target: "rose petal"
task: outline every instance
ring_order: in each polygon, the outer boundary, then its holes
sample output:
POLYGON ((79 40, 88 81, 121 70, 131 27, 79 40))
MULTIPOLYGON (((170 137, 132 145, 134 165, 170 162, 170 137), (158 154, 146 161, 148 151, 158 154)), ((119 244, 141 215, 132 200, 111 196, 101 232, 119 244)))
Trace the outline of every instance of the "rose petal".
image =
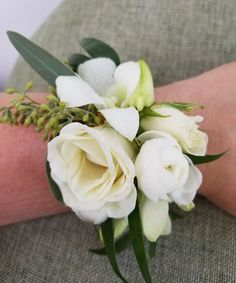
POLYGON ((61 101, 66 102, 68 107, 80 107, 88 104, 103 105, 104 105, 104 101, 103 100, 93 89, 93 88, 78 76, 59 76, 56 80, 56 85, 57 93, 61 101))
POLYGON ((149 241, 154 242, 155 242, 160 235, 164 232, 168 219, 168 214, 169 206, 167 201, 161 200, 157 202, 154 202, 146 198, 145 198, 143 202, 140 207, 141 218, 143 227, 143 230, 144 234, 149 241))
POLYGON ((112 127, 119 133, 130 140, 131 141, 134 139, 137 133, 139 126, 139 115, 137 110, 133 107, 128 107, 130 108, 115 108, 100 110, 100 111, 110 125, 112 127))
POLYGON ((114 73, 114 80, 118 83, 123 84, 121 85, 125 86, 127 93, 127 98, 129 98, 132 94, 136 88, 138 84, 140 77, 140 67, 138 63, 130 61, 119 65, 116 69, 114 73))
POLYGON ((128 216, 134 209, 135 207, 137 196, 137 192, 135 186, 128 188, 126 189, 131 191, 130 192, 129 195, 124 198, 123 200, 114 202, 109 202, 105 205, 106 209, 107 216, 111 218, 120 218, 128 216))
POLYGON ((111 59, 107 58, 96 58, 87 61, 84 63, 79 65, 78 72, 82 79, 86 81, 99 95, 104 96, 105 96, 107 91, 113 84, 114 83, 113 74, 116 68, 115 64, 111 59))
POLYGON ((189 175, 187 181, 183 187, 169 194, 170 198, 179 205, 182 206, 188 205, 188 204, 192 203, 193 200, 196 194, 198 189, 200 186, 202 182, 202 174, 198 168, 193 165, 191 160, 187 157, 190 166, 189 169, 189 175))
MULTIPOLYGON (((151 130, 152 131, 147 131, 138 136, 138 141, 142 144, 144 144, 145 141, 152 139, 166 138, 171 139, 176 143, 176 140, 169 134, 168 133, 159 131, 151 130)), ((180 146, 179 147, 180 149, 180 146)))

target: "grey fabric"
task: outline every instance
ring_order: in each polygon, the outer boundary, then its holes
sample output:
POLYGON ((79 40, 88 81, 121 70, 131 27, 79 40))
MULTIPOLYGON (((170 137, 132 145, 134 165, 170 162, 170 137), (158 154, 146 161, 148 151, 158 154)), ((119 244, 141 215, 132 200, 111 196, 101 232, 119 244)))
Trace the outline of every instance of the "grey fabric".
MULTIPOLYGON (((151 0, 147 1, 135 0, 89 0, 69 0, 64 2, 54 14, 49 18, 35 35, 34 40, 61 59, 65 59, 72 52, 79 50, 78 40, 85 36, 94 36, 108 42, 116 48, 123 60, 145 58, 151 66, 156 82, 163 84, 190 77, 236 58, 236 38, 235 34, 236 26, 236 5, 234 0, 193 0, 189 1, 179 0, 151 0)), ((50 217, 6 227, 0 229, 0 282, 34 282, 119 282, 105 258, 96 256, 88 252, 89 247, 97 247, 99 243, 94 232, 94 227, 78 220, 72 213, 50 217)), ((172 236, 161 238, 158 242, 156 258, 151 260, 151 270, 155 282, 206 282, 213 283, 236 282, 236 220, 202 198, 198 198, 195 211, 174 222, 172 236)), ((20 59, 13 73, 9 85, 20 88, 27 80, 33 80, 35 84, 35 90, 47 90, 46 86, 20 59)), ((119 258, 121 269, 130 282, 143 282, 138 271, 131 249, 121 254, 119 258)))
MULTIPOLYGON (((101 1, 97 0, 68 0, 48 19, 33 38, 39 45, 45 48, 62 60, 66 59, 73 52, 79 50, 79 40, 84 37, 92 36, 103 40, 115 47, 123 60, 130 60, 144 58, 150 64, 156 83, 164 84, 196 75, 208 69, 236 59, 236 38, 235 34, 236 20, 236 5, 235 0, 189 0, 147 0, 105 0, 101 1)), ((40 91, 48 89, 47 85, 21 60, 17 65, 9 82, 9 86, 22 87, 26 80, 32 79, 35 83, 35 89, 40 91)))

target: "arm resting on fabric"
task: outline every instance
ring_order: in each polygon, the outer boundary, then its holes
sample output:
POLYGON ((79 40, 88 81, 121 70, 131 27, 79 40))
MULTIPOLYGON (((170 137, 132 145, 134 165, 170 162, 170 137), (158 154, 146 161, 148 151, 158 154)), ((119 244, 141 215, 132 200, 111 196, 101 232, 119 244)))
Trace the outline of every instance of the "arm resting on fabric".
MULTIPOLYGON (((235 79, 236 71, 236 63, 231 63, 205 73, 195 78, 179 82, 166 86, 157 89, 157 100, 162 101, 172 101, 193 102, 201 104, 206 108, 197 112, 204 116, 205 120, 201 126, 208 134, 210 140, 208 153, 218 153, 230 148, 230 151, 221 159, 211 163, 200 166, 204 176, 204 182, 199 192, 211 201, 231 214, 236 216, 236 180, 234 174, 236 167, 236 153, 235 149, 236 143, 236 130, 235 126, 236 120, 236 101, 235 97, 236 89, 235 79)), ((33 128, 11 127, 0 124, 0 225, 4 225, 34 218, 61 213, 69 210, 62 206, 50 193, 45 171, 46 143, 41 141, 41 135, 35 132, 33 128)), ((0 105, 7 105, 12 97, 4 94, 0 94, 0 105)), ((44 101, 46 94, 32 93, 38 101, 44 101)))
POLYGON ((160 101, 169 100, 183 102, 190 102, 199 104, 204 106, 204 110, 198 110, 194 113, 204 116, 204 121, 199 125, 209 136, 208 154, 213 154, 220 153, 228 149, 230 150, 223 157, 216 161, 198 166, 203 173, 203 184, 199 191, 199 193, 205 196, 212 202, 234 216, 236 216, 236 179, 235 175, 236 169, 236 111, 236 85, 235 81, 236 73, 236 63, 230 63, 207 72, 197 77, 158 88, 156 94, 156 99, 160 101))
MULTIPOLYGON (((53 196, 49 189, 45 172, 46 142, 42 142, 42 134, 36 133, 33 127, 26 128, 22 127, 10 126, 0 124, 0 204, 0 225, 4 225, 21 221, 68 211, 68 209, 62 206, 53 196)), ((4 94, 0 94, 0 105, 8 105, 9 101, 14 97, 4 94)), ((44 94, 32 94, 39 101, 43 101, 46 95, 44 94)))

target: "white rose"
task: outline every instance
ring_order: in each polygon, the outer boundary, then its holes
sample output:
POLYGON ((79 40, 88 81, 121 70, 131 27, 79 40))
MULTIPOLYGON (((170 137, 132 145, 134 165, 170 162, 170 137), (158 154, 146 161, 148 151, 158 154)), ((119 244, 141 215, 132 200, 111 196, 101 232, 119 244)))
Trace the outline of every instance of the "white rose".
POLYGON ((206 153, 208 138, 207 134, 199 130, 199 126, 196 124, 203 120, 203 117, 199 116, 187 116, 182 112, 178 110, 171 107, 160 106, 156 106, 152 109, 162 115, 169 116, 164 118, 154 117, 149 117, 142 120, 141 123, 142 128, 147 131, 155 130, 158 131, 162 131, 170 134, 178 141, 182 148, 184 152, 199 156, 204 156, 206 153))
POLYGON ((137 176, 139 189, 142 190, 146 197, 155 202, 159 201, 160 199, 167 200, 172 200, 181 206, 185 206, 191 204, 202 181, 202 173, 194 166, 189 158, 183 154, 181 149, 176 140, 167 134, 155 131, 151 131, 140 135, 138 139, 143 144, 135 162, 136 176, 137 176))
POLYGON ((135 151, 133 145, 111 128, 97 127, 92 128, 79 123, 71 123, 63 128, 58 136, 48 143, 48 160, 50 165, 52 177, 58 185, 62 193, 64 203, 71 208, 82 219, 98 224, 104 221, 109 217, 114 218, 119 218, 127 216, 134 209, 137 195, 136 189, 134 185, 135 169, 132 161, 135 157, 135 151))

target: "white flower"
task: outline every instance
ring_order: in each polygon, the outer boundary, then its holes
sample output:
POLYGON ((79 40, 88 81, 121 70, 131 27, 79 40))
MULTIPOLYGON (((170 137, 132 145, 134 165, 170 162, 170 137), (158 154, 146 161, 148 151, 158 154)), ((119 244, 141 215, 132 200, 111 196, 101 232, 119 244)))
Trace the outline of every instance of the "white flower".
POLYGON ((158 131, 162 131, 170 134, 178 141, 182 148, 184 152, 199 156, 205 156, 206 152, 208 140, 208 135, 198 129, 199 127, 196 123, 203 121, 203 117, 199 116, 187 116, 182 112, 178 110, 171 107, 160 106, 156 106, 152 109, 162 115, 169 116, 164 118, 154 117, 149 117, 142 120, 141 125, 144 130, 149 131, 154 130, 158 131))
POLYGON ((68 107, 80 107, 89 104, 95 104, 110 125, 122 135, 132 141, 136 135, 139 127, 139 116, 136 108, 140 111, 146 106, 150 106, 154 101, 154 91, 151 73, 146 63, 142 60, 135 62, 127 62, 122 64, 117 67, 111 59, 105 58, 96 58, 79 65, 78 71, 78 75, 74 76, 60 76, 56 79, 57 93, 59 97, 62 101, 66 102, 68 107))
POLYGON ((183 154, 181 149, 176 140, 167 134, 155 131, 151 131, 140 135, 138 139, 143 144, 135 162, 136 176, 137 176, 139 189, 142 190, 146 197, 155 202, 159 201, 160 199, 167 200, 171 200, 177 203, 178 205, 183 206, 189 205, 193 200, 196 194, 197 190, 200 186, 202 182, 202 173, 194 166, 189 158, 183 154))
POLYGON ((145 197, 144 196, 144 200, 141 202, 140 207, 140 212, 143 229, 144 234, 149 241, 154 242, 155 242, 160 235, 166 235, 170 234, 171 230, 171 221, 168 213, 169 209, 169 205, 167 201, 161 200, 154 202, 145 197))
POLYGON ((135 169, 132 161, 135 157, 135 153, 134 146, 126 139, 121 136, 111 128, 99 127, 92 128, 79 123, 71 123, 63 128, 58 136, 48 143, 48 159, 51 170, 51 175, 60 188, 65 204, 70 207, 80 218, 97 224, 105 221, 108 217, 115 218, 121 218, 127 216, 135 207, 137 193, 134 185, 135 169))

